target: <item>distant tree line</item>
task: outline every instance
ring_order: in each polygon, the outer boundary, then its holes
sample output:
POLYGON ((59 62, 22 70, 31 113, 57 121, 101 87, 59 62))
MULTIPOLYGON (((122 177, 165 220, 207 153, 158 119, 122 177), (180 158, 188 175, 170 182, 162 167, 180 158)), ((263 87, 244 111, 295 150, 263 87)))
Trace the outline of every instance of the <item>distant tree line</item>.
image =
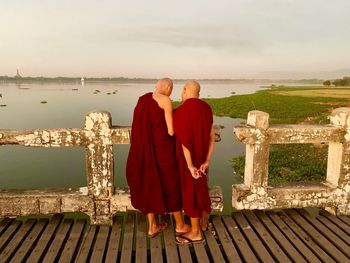
POLYGON ((328 80, 324 81, 323 84, 325 86, 332 86, 330 85, 339 86, 350 86, 350 77, 344 77, 341 79, 335 79, 334 81, 328 80))
MULTIPOLYGON (((19 84, 24 83, 80 83, 82 77, 45 77, 41 76, 37 77, 5 76, 0 76, 0 83, 15 83, 19 84)), ((219 83, 270 83, 273 81, 280 83, 289 83, 318 84, 322 84, 324 80, 316 79, 258 79, 197 79, 202 82, 215 83, 221 84, 219 83)), ((117 82, 122 83, 122 82, 145 83, 155 83, 158 79, 150 78, 138 78, 116 77, 97 77, 99 78, 91 77, 84 77, 85 83, 102 82, 117 82)), ((174 79, 174 83, 181 83, 186 81, 188 79, 174 79)))
POLYGON ((43 77, 42 76, 38 77, 20 77, 14 76, 16 77, 4 76, 0 76, 0 81, 7 83, 5 82, 13 83, 11 82, 17 83, 21 83, 40 82, 59 82, 64 83, 75 82, 80 81, 80 78, 76 77, 57 77, 53 78, 43 77))
MULTIPOLYGON (((9 76, 0 76, 0 82, 5 83, 51 83, 80 83, 81 79, 81 77, 42 77, 44 76, 36 77, 21 77, 13 76, 15 77, 9 76)), ((114 77, 108 77, 96 78, 90 77, 92 78, 84 78, 85 83, 86 82, 125 82, 129 81, 134 82, 149 82, 153 83, 157 80, 155 79, 136 78, 114 77)))

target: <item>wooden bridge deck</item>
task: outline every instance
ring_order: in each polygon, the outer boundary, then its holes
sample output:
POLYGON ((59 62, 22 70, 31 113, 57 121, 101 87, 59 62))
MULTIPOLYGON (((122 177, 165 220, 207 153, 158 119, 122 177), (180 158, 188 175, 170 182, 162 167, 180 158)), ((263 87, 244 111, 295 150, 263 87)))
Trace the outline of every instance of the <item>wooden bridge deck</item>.
POLYGON ((323 211, 316 217, 311 216, 304 210, 285 210, 274 212, 251 211, 236 212, 229 216, 212 216, 210 220, 212 224, 212 229, 205 232, 206 244, 190 246, 177 246, 174 241, 174 231, 172 227, 168 227, 162 234, 151 240, 145 236, 147 226, 144 215, 130 211, 127 215, 117 215, 113 227, 89 225, 85 219, 74 220, 58 215, 48 218, 26 219, 25 221, 5 218, 0 221, 0 262, 170 262, 296 262, 350 262, 350 217, 344 216, 335 217, 323 211))

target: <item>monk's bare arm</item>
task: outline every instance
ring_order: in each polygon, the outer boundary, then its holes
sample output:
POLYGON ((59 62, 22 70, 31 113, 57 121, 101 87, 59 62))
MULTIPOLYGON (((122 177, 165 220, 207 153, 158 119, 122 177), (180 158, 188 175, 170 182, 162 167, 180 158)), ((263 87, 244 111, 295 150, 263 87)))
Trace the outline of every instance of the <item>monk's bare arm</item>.
POLYGON ((173 112, 172 103, 169 97, 164 96, 161 100, 161 108, 163 108, 165 116, 165 119, 169 135, 172 136, 174 135, 173 120, 173 112))
POLYGON ((206 161, 201 165, 200 170, 202 172, 205 174, 207 169, 208 169, 212 154, 214 150, 215 138, 215 132, 213 126, 210 133, 210 140, 209 147, 206 159, 206 161))
POLYGON ((192 176, 196 179, 200 177, 199 172, 198 174, 197 169, 193 164, 191 154, 189 150, 183 145, 182 146, 182 147, 184 155, 188 168, 190 171, 192 176))

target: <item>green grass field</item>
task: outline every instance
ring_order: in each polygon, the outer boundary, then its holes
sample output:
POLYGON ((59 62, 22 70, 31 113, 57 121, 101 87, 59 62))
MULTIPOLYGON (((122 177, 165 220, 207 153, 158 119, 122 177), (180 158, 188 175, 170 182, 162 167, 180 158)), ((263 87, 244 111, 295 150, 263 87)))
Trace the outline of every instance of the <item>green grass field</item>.
MULTIPOLYGON (((346 106, 349 102, 349 97, 331 97, 334 91, 330 89, 326 89, 330 92, 328 94, 324 88, 306 87, 283 87, 279 88, 258 91, 257 93, 245 95, 236 95, 224 98, 205 99, 211 106, 215 115, 220 116, 228 116, 234 118, 247 118, 247 113, 252 110, 259 110, 269 113, 270 117, 270 123, 283 123, 288 124, 297 123, 302 121, 309 117, 317 123, 323 123, 327 122, 326 116, 329 114, 330 110, 337 107, 346 106), (322 91, 322 97, 317 93, 322 91)), ((344 89, 350 96, 350 89, 346 90, 344 89)))
MULTIPOLYGON (((269 162, 269 185, 279 185, 291 182, 301 182, 305 181, 310 182, 317 182, 325 180, 327 164, 327 153, 328 147, 315 147, 311 144, 292 144, 287 145, 273 145, 270 147, 269 162)), ((232 166, 235 172, 240 175, 244 175, 245 156, 239 156, 232 159, 232 166)))
POLYGON ((320 88, 316 89, 296 90, 285 90, 272 92, 272 94, 282 95, 287 96, 292 96, 313 97, 318 97, 335 98, 339 98, 350 99, 350 87, 345 87, 347 88, 320 88))
MULTIPOLYGON (((246 119, 249 111, 254 110, 258 110, 270 113, 270 123, 293 124, 302 122, 306 120, 313 123, 322 124, 330 122, 327 117, 333 108, 348 106, 350 97, 350 88, 326 88, 314 87, 279 87, 266 90, 261 90, 254 94, 233 96, 225 98, 213 99, 205 99, 211 106, 215 115, 246 119)), ((275 185, 285 184, 290 182, 311 181, 321 181, 325 180, 326 169, 327 165, 327 147, 320 148, 310 144, 298 144, 294 145, 272 145, 270 149, 269 164, 269 183, 275 185)), ((232 159, 232 165, 236 173, 242 175, 244 172, 245 156, 240 156, 232 159)))

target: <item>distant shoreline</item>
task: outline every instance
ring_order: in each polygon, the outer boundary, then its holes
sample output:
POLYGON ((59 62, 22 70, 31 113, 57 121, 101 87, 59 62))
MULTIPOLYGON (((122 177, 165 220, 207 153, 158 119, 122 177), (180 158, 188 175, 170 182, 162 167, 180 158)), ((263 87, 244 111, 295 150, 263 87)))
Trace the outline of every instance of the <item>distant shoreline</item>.
MULTIPOLYGON (((268 84, 279 83, 292 83, 315 84, 322 84, 324 80, 316 79, 198 79, 200 82, 217 84, 224 83, 264 83, 268 84)), ((81 83, 81 77, 18 77, 0 76, 0 84, 13 83, 17 84, 34 83, 81 83)), ((155 83, 158 79, 148 78, 126 78, 122 77, 104 78, 94 78, 84 77, 84 84, 101 82, 104 83, 108 82, 109 83, 155 83)), ((174 79, 174 83, 184 82, 188 79, 174 79)))

